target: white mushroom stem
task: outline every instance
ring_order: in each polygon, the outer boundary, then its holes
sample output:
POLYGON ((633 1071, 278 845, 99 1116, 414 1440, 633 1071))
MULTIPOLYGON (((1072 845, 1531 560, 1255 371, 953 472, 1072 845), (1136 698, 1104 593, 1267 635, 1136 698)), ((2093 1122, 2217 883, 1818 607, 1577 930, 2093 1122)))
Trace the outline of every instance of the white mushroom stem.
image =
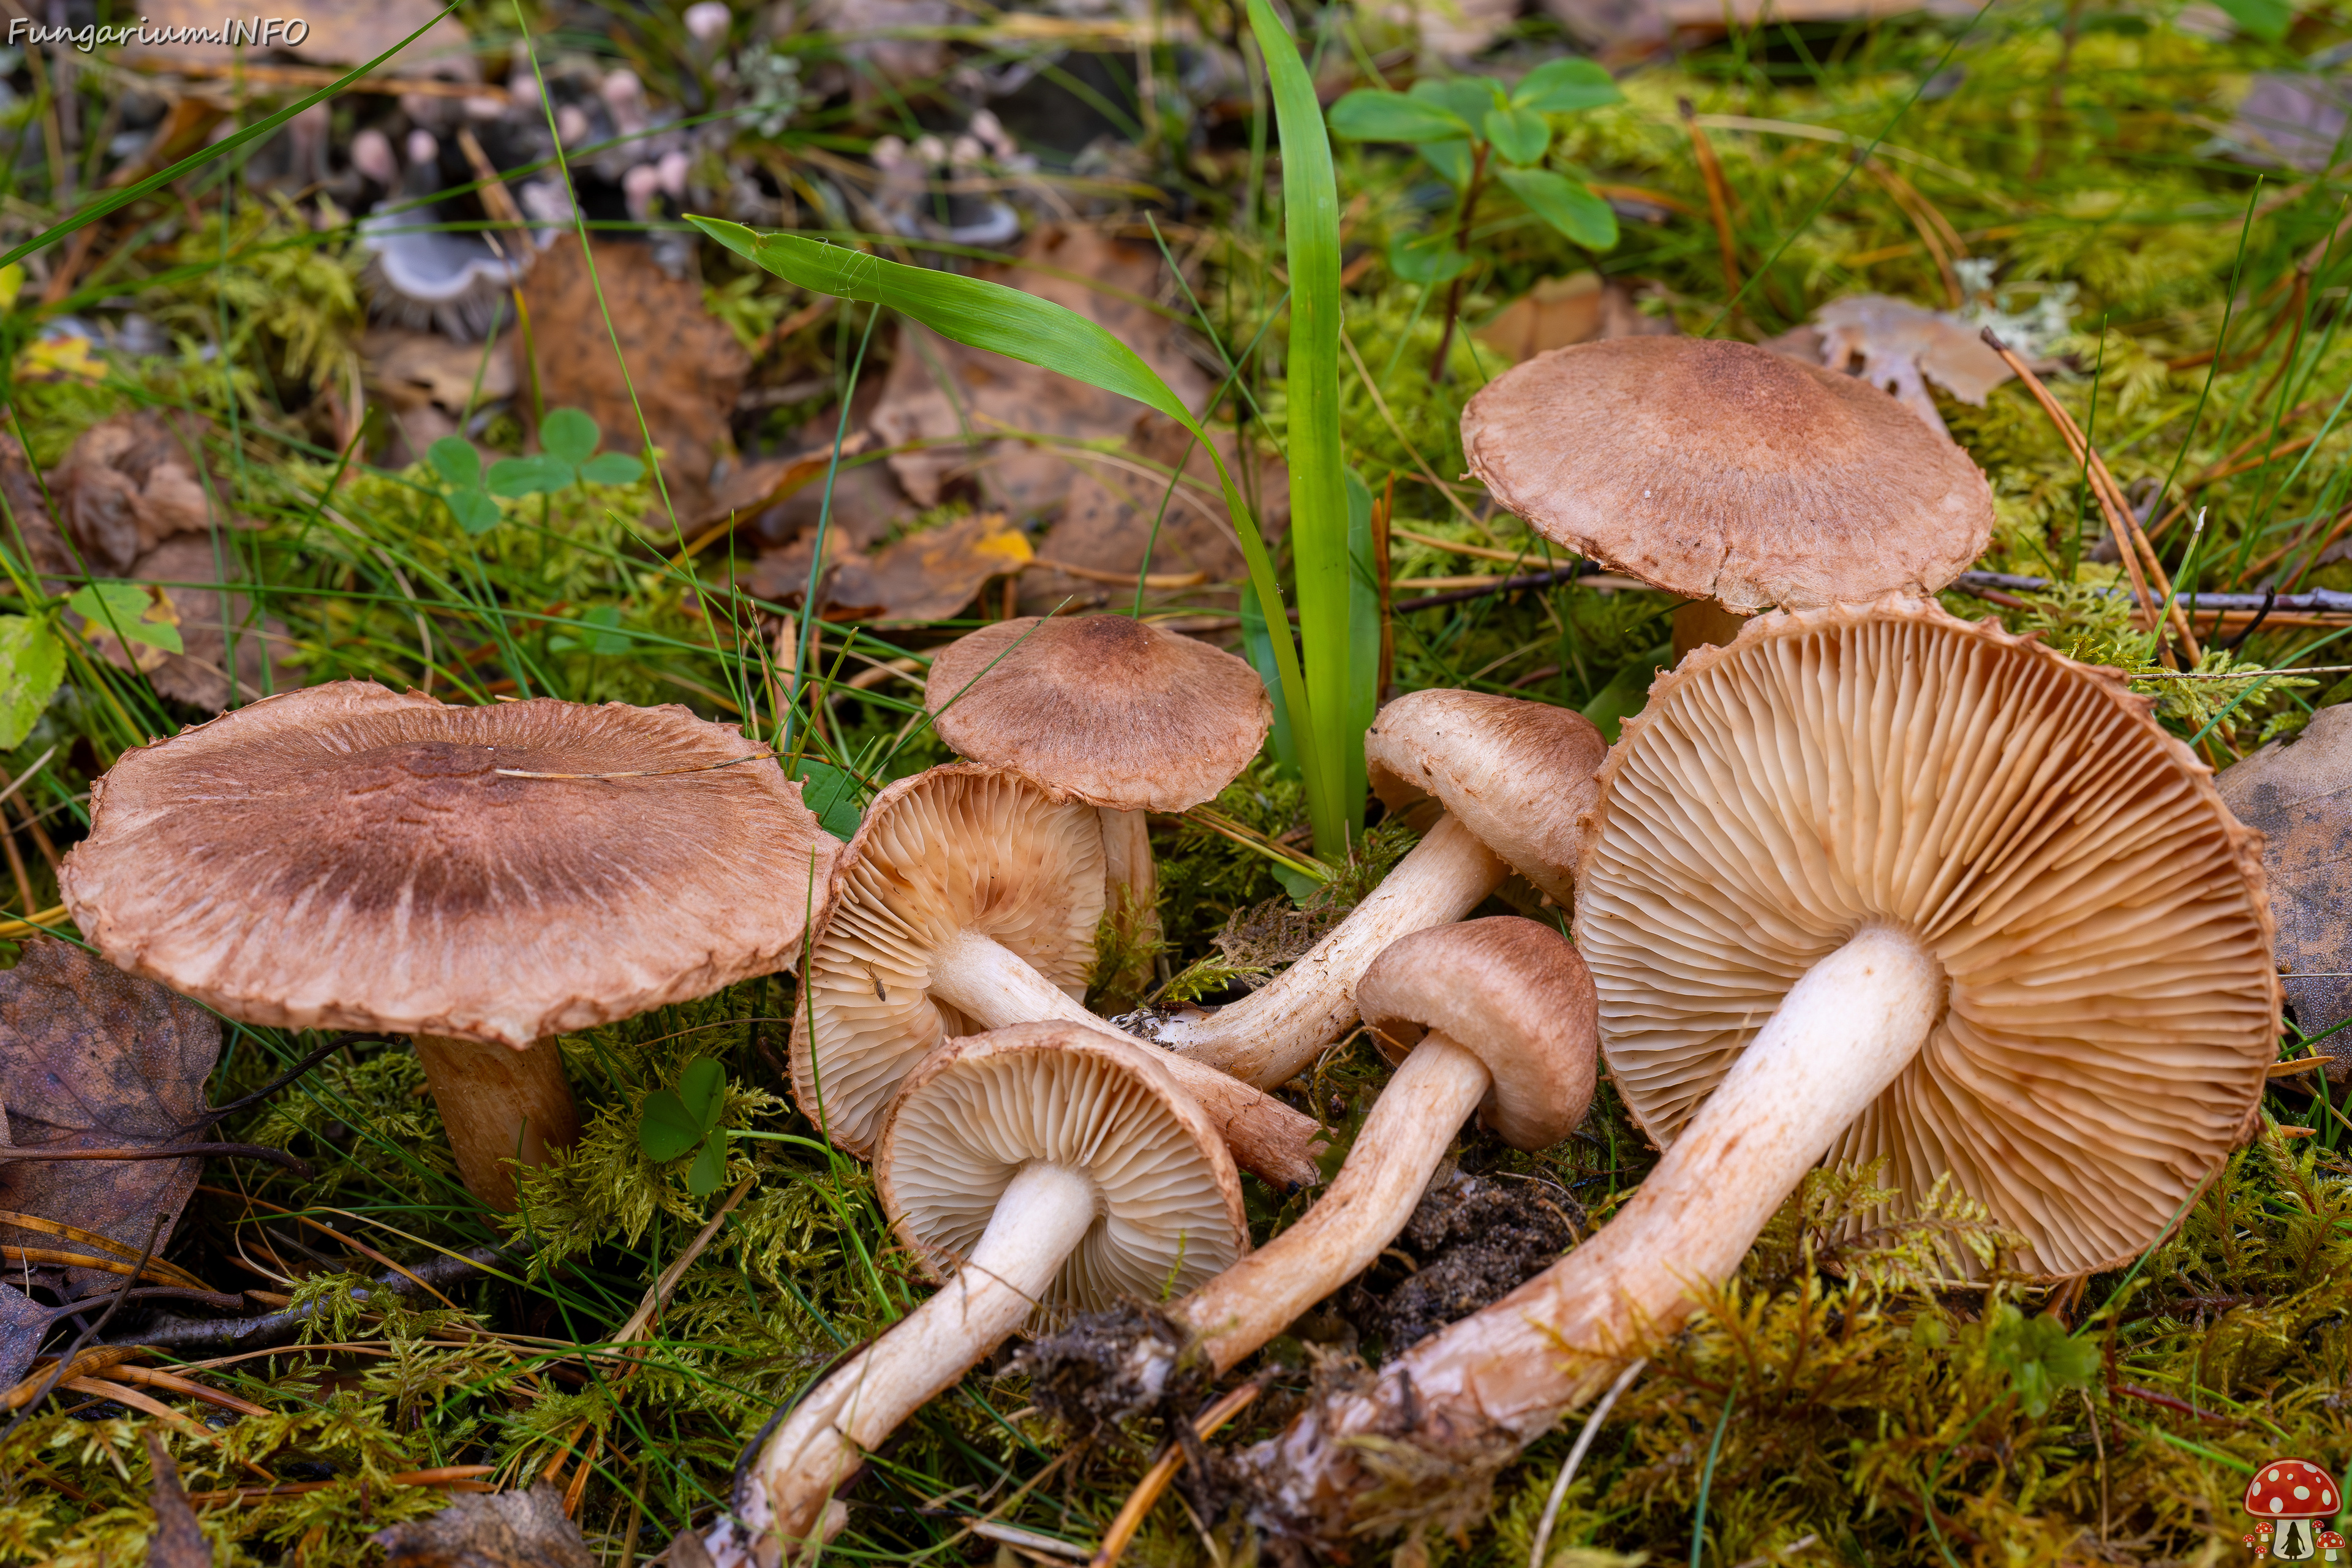
POLYGON ((1186 1057, 1262 1088, 1276 1088, 1304 1072, 1355 1017, 1354 986, 1381 951, 1404 934, 1459 921, 1500 886, 1510 869, 1459 821, 1448 815, 1439 821, 1341 924, 1275 980, 1249 996, 1209 1014, 1164 1019, 1152 1032, 1158 1042, 1186 1057))
POLYGON ((1264 1247, 1244 1257, 1178 1303, 1171 1315, 1192 1334, 1221 1373, 1274 1338, 1317 1301, 1368 1268, 1405 1226, 1455 1133, 1486 1096, 1493 1079, 1481 1058, 1440 1033, 1426 1035, 1391 1078, 1362 1125, 1346 1163, 1309 1212, 1264 1247))
POLYGON ((1286 1190, 1312 1185, 1321 1179, 1314 1156, 1320 1147, 1317 1122, 1246 1083, 1200 1061, 1149 1048, 1087 1011, 1048 981, 1017 954, 984 934, 965 930, 934 952, 929 979, 930 993, 983 1030, 992 1030, 1023 1023, 1059 1020, 1088 1026, 1163 1068, 1218 1126, 1237 1164, 1286 1190))
POLYGON ((1356 1447, 1348 1439, 1393 1422, 1401 1389, 1410 1385, 1417 1441, 1429 1446, 1490 1437, 1497 1426, 1525 1443, 1604 1384, 1642 1340, 1671 1334, 1695 1307, 1694 1293, 1730 1276, 1774 1212, 1842 1132, 1918 1056, 1945 998, 1942 967, 1917 940, 1900 929, 1866 927, 1802 976, 1620 1213, 1594 1237, 1515 1292, 1416 1345, 1388 1366, 1375 1390, 1319 1407, 1255 1454, 1282 1504, 1303 1517, 1344 1517, 1356 1447))
POLYGON ((1129 943, 1156 942, 1160 935, 1156 865, 1148 833, 1148 812, 1100 807, 1109 910, 1129 943))
POLYGON ((579 1119, 554 1037, 542 1037, 520 1052, 503 1046, 419 1034, 411 1042, 425 1068, 428 1087, 442 1115, 458 1171, 468 1190, 494 1211, 511 1214, 519 1205, 514 1161, 528 1168, 546 1163, 550 1151, 570 1145, 579 1134, 579 1119))
POLYGON ((760 1559, 772 1564, 813 1533, 826 1538, 838 1530, 841 1513, 824 1508, 835 1488, 911 1414, 955 1382, 1022 1325, 1097 1216, 1095 1183, 1082 1172, 1043 1162, 1026 1165, 1009 1181, 980 1240, 952 1280, 814 1389, 793 1409, 753 1463, 748 1521, 764 1529, 760 1559))

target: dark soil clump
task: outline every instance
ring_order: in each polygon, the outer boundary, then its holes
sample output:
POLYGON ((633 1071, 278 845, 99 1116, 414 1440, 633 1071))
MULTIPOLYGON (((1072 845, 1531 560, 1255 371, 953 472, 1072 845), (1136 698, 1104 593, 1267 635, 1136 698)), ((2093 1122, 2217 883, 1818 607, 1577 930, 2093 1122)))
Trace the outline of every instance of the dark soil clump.
POLYGON ((1389 1257, 1344 1291, 1340 1310, 1366 1337, 1379 1337, 1391 1357, 1442 1328, 1490 1304, 1546 1268, 1576 1238, 1570 1215, 1581 1212, 1570 1195, 1552 1184, 1514 1178, 1473 1176, 1451 1169, 1433 1179, 1389 1257), (1399 1251, 1410 1256, 1416 1267, 1404 1272, 1393 1257, 1399 1251))
POLYGON ((1188 1412, 1209 1386, 1205 1368, 1185 1362, 1185 1335, 1163 1312, 1142 1303, 1124 1302, 1110 1309, 1084 1314, 1058 1331, 1040 1337, 1018 1352, 1017 1367, 1031 1378, 1033 1402, 1075 1439, 1093 1438, 1170 1403, 1188 1412), (1145 1377, 1149 1366, 1173 1363, 1162 1394, 1155 1398, 1145 1377))

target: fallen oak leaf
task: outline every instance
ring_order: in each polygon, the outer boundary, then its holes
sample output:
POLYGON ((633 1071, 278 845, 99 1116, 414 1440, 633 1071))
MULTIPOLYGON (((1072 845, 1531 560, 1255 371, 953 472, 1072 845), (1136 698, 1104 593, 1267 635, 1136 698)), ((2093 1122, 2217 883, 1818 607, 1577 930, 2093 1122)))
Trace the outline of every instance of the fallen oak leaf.
POLYGON ((820 595, 822 617, 830 621, 920 622, 947 618, 971 603, 988 578, 1020 573, 1034 555, 1026 536, 1010 525, 1003 512, 972 513, 888 543, 871 556, 851 555, 839 562, 820 595))
POLYGON ((564 1514, 560 1491, 543 1484, 528 1490, 458 1496, 446 1509, 420 1520, 391 1526, 370 1538, 385 1554, 392 1568, 593 1568, 595 1561, 576 1524, 564 1514))

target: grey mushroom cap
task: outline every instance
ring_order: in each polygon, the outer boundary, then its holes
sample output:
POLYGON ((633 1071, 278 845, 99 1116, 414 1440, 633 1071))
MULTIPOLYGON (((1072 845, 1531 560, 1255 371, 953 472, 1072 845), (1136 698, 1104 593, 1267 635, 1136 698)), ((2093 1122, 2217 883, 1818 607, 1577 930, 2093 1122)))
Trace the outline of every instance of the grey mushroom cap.
POLYGON ((90 835, 61 864, 61 892, 82 931, 109 961, 252 1024, 428 1034, 522 1047, 543 1036, 613 1022, 793 963, 807 921, 822 912, 838 844, 822 831, 774 761, 730 727, 698 720, 682 707, 590 706, 543 700, 467 708, 347 680, 272 697, 126 754, 93 786, 90 835), (518 777, 515 773, 661 776, 518 777))

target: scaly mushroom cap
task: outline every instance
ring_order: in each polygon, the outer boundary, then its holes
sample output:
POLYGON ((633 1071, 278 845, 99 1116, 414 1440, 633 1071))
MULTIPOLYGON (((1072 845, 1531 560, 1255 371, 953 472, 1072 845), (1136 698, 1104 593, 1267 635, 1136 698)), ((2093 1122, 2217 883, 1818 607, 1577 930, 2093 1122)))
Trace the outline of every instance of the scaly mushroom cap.
POLYGON ((1461 428, 1471 471, 1498 501, 1547 538, 1670 591, 1745 614, 1775 605, 1795 608, 1871 601, 1891 592, 1932 593, 1966 570, 1987 545, 1994 516, 1988 481, 1967 455, 1875 386, 1743 343, 1682 337, 1634 337, 1573 346, 1538 355, 1489 383, 1465 406, 1461 428))
POLYGON ((710 768, 761 750, 732 728, 698 720, 682 707, 590 706, 544 700, 466 708, 355 680, 276 695, 124 755, 93 787, 90 835, 64 858, 59 886, 79 926, 109 961, 254 1025, 423 1033, 523 1047, 543 1036, 605 1024, 792 964, 810 911, 821 909, 836 850, 772 758, 710 768), (499 770, 565 774, 670 773, 593 780, 512 777, 499 770))
POLYGON ((1074 999, 1082 1001, 1105 900, 1101 821, 1095 807, 1044 790, 1013 771, 954 763, 897 781, 877 795, 835 868, 831 911, 811 945, 792 1048, 793 1092, 803 1111, 845 1149, 866 1155, 904 1074, 949 1037, 969 1033, 970 1023, 929 994, 932 957, 943 942, 968 929, 996 940, 1074 999))
POLYGON ((1433 1029, 1476 1055, 1495 1079, 1478 1114, 1506 1142, 1525 1151, 1546 1148, 1572 1133, 1589 1108, 1595 1083, 1598 999, 1591 974, 1574 946, 1546 925, 1517 917, 1495 917, 1408 933, 1385 949, 1357 984, 1358 1009, 1384 1050, 1412 1046, 1433 1029))
POLYGON ((960 755, 991 766, 1010 768, 1100 807, 1175 813, 1212 799, 1246 766, 1271 726, 1272 704, 1258 677, 1244 661, 1205 644, 1117 614, 996 622, 939 650, 928 677, 925 697, 941 739, 960 755))
POLYGON ((1609 750, 1597 727, 1575 711, 1546 704, 1466 690, 1434 688, 1402 696, 1381 709, 1365 738, 1370 787, 1391 812, 1402 812, 1430 796, 1539 889, 1564 904, 1572 897, 1574 871, 1583 847, 1581 818, 1597 801, 1597 773, 1609 750))
POLYGON ((2160 728, 2116 672, 2083 666, 1987 621, 1969 626, 1929 604, 1893 598, 1872 607, 1764 616, 1726 647, 1701 649, 1660 680, 1605 764, 1580 880, 1575 931, 1600 992, 1603 1050, 1619 1092, 1654 1141, 1670 1142, 1805 971, 1872 921, 1904 925, 1937 957, 1948 976, 1948 1001, 1918 1057, 1828 1151, 1832 1166, 1886 1159, 1885 1184, 1915 1205, 1946 1175, 2024 1239, 2023 1264, 2053 1277, 2118 1266, 2157 1236, 2247 1128, 2275 1049, 2279 1002, 2257 837, 2232 819, 2195 756, 2160 728))
POLYGON ((2337 1510, 2339 1500, 2334 1478, 2315 1464, 2299 1459, 2283 1459, 2265 1464, 2248 1484, 2243 1505, 2247 1511, 2265 1520, 2331 1517, 2337 1510))
MULTIPOLYGON (((2306 1037, 2323 1037, 2352 1016, 2352 708, 2338 706, 2321 709, 2300 735, 2273 742, 2222 771, 2214 781, 2224 801, 2241 819, 2264 835, 2263 852, 2272 911, 2277 922, 2274 954, 2297 1025, 2306 1037)), ((2338 1063, 2352 1063, 2352 1030, 2320 1044, 2338 1063)))
POLYGON ((1238 1172, 1213 1125, 1161 1067, 1080 1026, 1049 1021, 950 1040, 908 1073, 881 1130, 874 1167, 879 1197, 899 1237, 935 1279, 977 1244, 1008 1181, 1027 1163, 1045 1162, 1086 1172, 1097 1188, 1097 1218, 1040 1305, 1050 1315, 1183 1294, 1235 1261, 1249 1247, 1238 1172))

